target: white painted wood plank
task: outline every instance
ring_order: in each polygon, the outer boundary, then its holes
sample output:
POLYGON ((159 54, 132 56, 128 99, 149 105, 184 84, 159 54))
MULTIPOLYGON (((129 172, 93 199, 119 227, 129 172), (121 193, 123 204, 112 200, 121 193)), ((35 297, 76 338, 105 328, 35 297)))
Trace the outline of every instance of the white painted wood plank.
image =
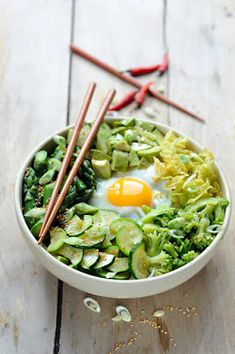
MULTIPOLYGON (((204 126, 182 115, 172 111, 170 116, 171 124, 194 138, 208 147, 213 151, 218 162, 222 167, 230 182, 230 186, 234 192, 235 171, 232 153, 235 149, 234 130, 234 80, 233 59, 235 52, 235 46, 231 35, 235 28, 235 6, 233 1, 206 2, 200 1, 195 4, 183 1, 168 1, 168 38, 172 63, 170 75, 170 96, 187 104, 207 118, 207 122, 204 126)), ((234 330, 235 314, 233 310, 235 303, 235 283, 233 270, 235 266, 233 234, 235 224, 233 218, 229 230, 214 257, 205 269, 194 278, 190 281, 193 287, 188 298, 191 303, 196 303, 199 308, 200 318, 198 322, 189 326, 184 322, 180 328, 175 326, 175 334, 177 345, 176 353, 231 353, 235 351, 234 330)), ((176 299, 180 298, 177 289, 176 299)), ((172 321, 171 326, 175 325, 172 321)))
MULTIPOLYGON (((217 160, 228 171, 230 183, 234 191, 235 173, 232 161, 234 148, 234 109, 233 98, 234 86, 233 69, 234 46, 232 36, 228 36, 234 32, 234 4, 230 1, 215 3, 211 1, 193 3, 181 1, 168 1, 167 26, 167 37, 171 60, 170 81, 170 97, 194 110, 199 110, 201 114, 210 119, 205 127, 184 115, 171 110, 170 119, 171 124, 208 146, 215 152, 217 160)), ((166 310, 165 322, 170 335, 176 343, 176 347, 170 346, 171 352, 179 354, 233 353, 235 348, 234 339, 234 277, 232 271, 234 267, 232 235, 235 223, 231 223, 230 231, 211 262, 197 275, 189 281, 177 288, 160 295, 144 299, 123 301, 120 303, 129 307, 134 318, 143 308, 147 317, 151 316, 153 309, 171 305, 178 308, 196 307, 198 314, 189 317, 181 312, 166 310)), ((87 1, 85 6, 81 0, 76 10, 75 43, 94 54, 121 68, 140 63, 148 62, 152 50, 156 50, 156 55, 163 49, 162 38, 162 9, 158 3, 146 2, 145 7, 137 5, 132 9, 130 5, 134 1, 125 1, 126 14, 122 14, 123 9, 116 3, 109 4, 105 1, 92 4, 93 11, 90 16, 91 3, 87 1), (145 44, 146 51, 140 51, 135 40, 133 46, 129 45, 130 41, 120 41, 127 28, 126 16, 131 16, 130 35, 134 29, 138 28, 144 10, 146 21, 152 18, 148 26, 153 29, 150 36, 145 38, 152 46, 145 44), (99 21, 105 3, 105 15, 99 21), (108 27, 108 35, 102 35, 108 27), (109 22, 108 18, 112 18, 112 27, 109 22), (133 54, 138 50, 138 58, 133 54), (110 15, 114 10, 116 17, 110 15), (158 12, 154 12, 159 5, 158 12), (151 44, 157 42, 156 47, 151 44)), ((89 312, 84 307, 82 301, 86 294, 65 285, 64 296, 63 322, 61 336, 61 353, 103 353, 113 349, 114 345, 131 337, 133 328, 123 324, 113 324, 110 319, 119 300, 97 298, 103 307, 101 316, 89 312)), ((99 102, 108 87, 115 82, 120 93, 126 91, 126 86, 79 59, 73 57, 72 112, 72 119, 75 118, 78 104, 89 81, 95 79, 103 83, 96 96, 99 102)), ((165 352, 163 341, 160 341, 157 331, 146 325, 142 327, 135 318, 134 326, 142 336, 136 344, 127 349, 122 349, 119 353, 145 353, 149 354, 165 352)), ((164 108, 162 120, 166 121, 166 111, 164 108)))
MULTIPOLYGON (((83 0, 76 3, 76 12, 74 36, 74 43, 83 49, 120 70, 125 70, 134 66, 138 66, 155 64, 161 61, 165 50, 163 40, 163 5, 161 1, 149 1, 143 6, 142 0, 133 0, 112 2, 105 0, 95 2, 91 0, 83 0)), ((74 121, 88 83, 93 80, 96 81, 98 86, 94 97, 93 104, 89 112, 89 118, 93 119, 97 111, 97 107, 101 102, 108 90, 113 87, 117 89, 117 94, 115 99, 118 100, 129 91, 134 89, 132 87, 100 69, 78 57, 73 55, 72 77, 71 112, 70 119, 74 121)), ((166 118, 166 106, 151 98, 147 100, 146 106, 150 104, 156 110, 159 121, 164 122, 166 118)), ((157 85, 166 84, 166 77, 156 78, 156 74, 138 78, 141 82, 147 82, 153 79, 156 79, 157 85)), ((133 111, 134 103, 130 108, 122 110, 122 114, 133 111)), ((143 114, 137 110, 135 113, 137 116, 143 114)))
MULTIPOLYGON (((160 61, 165 50, 163 40, 163 2, 150 1, 146 2, 144 8, 142 1, 129 0, 124 2, 112 2, 104 0, 98 2, 90 1, 80 1, 76 3, 75 30, 74 43, 84 49, 118 68, 123 69, 138 65, 146 65, 160 61)), ((107 353, 112 350, 116 342, 128 339, 133 331, 133 327, 116 325, 110 321, 118 300, 98 298, 102 306, 102 315, 98 316, 85 308, 82 302, 85 294, 64 284, 64 296, 60 353, 80 354, 107 353), (103 328, 103 322, 107 324, 103 328)), ((89 81, 95 80, 98 84, 90 116, 93 120, 95 110, 109 88, 114 87, 118 89, 117 98, 129 91, 130 87, 79 58, 73 56, 72 74, 71 111, 70 120, 74 121, 83 96, 89 81)), ((153 353, 156 347, 160 348, 158 335, 153 331, 149 331, 146 327, 143 334, 149 339, 138 344, 140 352, 153 353)), ((121 301, 127 304, 135 316, 138 309, 144 308, 151 313, 155 299, 143 300, 121 301)), ((160 121, 166 122, 167 108, 150 98, 147 104, 162 111, 160 121)), ((127 347, 124 352, 132 354, 134 348, 127 347)), ((143 82, 152 78, 148 76, 142 78, 143 82)), ((166 76, 158 80, 165 83, 166 76)), ((138 111, 137 116, 142 114, 138 111)))
POLYGON ((0 181, 0 219, 1 227, 0 280, 1 284, 0 301, 0 350, 1 354, 16 353, 51 353, 53 349, 56 313, 57 280, 51 275, 36 261, 24 242, 16 223, 13 198, 15 178, 19 168, 24 159, 33 147, 54 130, 64 126, 66 114, 69 57, 67 47, 70 36, 71 1, 63 1, 59 2, 55 0, 33 2, 28 0, 12 1, 0 0, 0 7, 1 20, 0 25, 0 138, 1 142, 0 161, 1 168, 0 181))

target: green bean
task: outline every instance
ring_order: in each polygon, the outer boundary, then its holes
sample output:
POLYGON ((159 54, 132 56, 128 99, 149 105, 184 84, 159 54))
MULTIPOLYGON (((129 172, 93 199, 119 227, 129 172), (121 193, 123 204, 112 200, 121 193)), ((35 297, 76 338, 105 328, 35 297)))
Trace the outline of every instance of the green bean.
POLYGON ((35 170, 45 170, 46 166, 47 156, 47 151, 43 150, 39 151, 35 154, 34 162, 34 166, 35 170))
POLYGON ((41 178, 39 179, 39 183, 40 185, 44 185, 50 183, 53 179, 55 175, 56 171, 56 169, 54 168, 49 170, 44 174, 43 174, 41 178))
POLYGON ((38 180, 37 176, 36 175, 35 171, 32 167, 28 167, 30 168, 27 168, 25 173, 24 180, 24 186, 26 187, 25 190, 27 190, 34 185, 36 185, 38 180))
POLYGON ((63 136, 57 135, 55 135, 52 139, 57 145, 61 145, 66 146, 66 140, 63 136))
POLYGON ((48 168, 50 169, 54 169, 52 168, 57 169, 55 170, 59 172, 59 171, 61 167, 62 163, 60 160, 59 160, 55 158, 51 158, 49 159, 48 160, 48 168))

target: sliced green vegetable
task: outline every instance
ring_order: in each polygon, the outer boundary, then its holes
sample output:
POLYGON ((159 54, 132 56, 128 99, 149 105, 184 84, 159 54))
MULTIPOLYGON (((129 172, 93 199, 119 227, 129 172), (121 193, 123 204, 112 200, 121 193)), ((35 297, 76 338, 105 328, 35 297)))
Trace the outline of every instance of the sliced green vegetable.
POLYGON ((144 243, 141 243, 137 245, 131 250, 129 257, 129 266, 131 271, 133 275, 136 279, 143 279, 148 277, 149 273, 148 269, 149 267, 149 263, 146 256, 145 247, 144 243))
POLYGON ((82 202, 74 205, 75 210, 78 215, 85 215, 83 214, 91 215, 95 214, 98 210, 98 208, 92 205, 82 202))
POLYGON ((121 151, 117 150, 113 150, 112 157, 112 162, 111 167, 112 171, 126 172, 128 167, 129 159, 129 154, 126 152, 121 151))
POLYGON ((126 257, 120 258, 116 257, 113 263, 108 268, 108 270, 115 273, 124 272, 128 271, 129 269, 128 258, 126 257))
POLYGON ((44 185, 50 183, 53 179, 55 175, 56 171, 56 169, 54 168, 52 169, 51 169, 44 173, 40 179, 39 178, 39 183, 40 185, 44 185))
POLYGON ((69 259, 66 258, 62 256, 55 256, 56 259, 61 262, 67 265, 71 264, 70 263, 69 259))
POLYGON ((97 262, 99 258, 99 250, 97 249, 93 249, 94 248, 90 249, 85 249, 84 252, 82 262, 81 261, 81 266, 82 268, 87 270, 94 266, 97 262))
MULTIPOLYGON (((104 226, 109 227, 110 224, 115 220, 119 218, 119 214, 116 212, 111 210, 101 209, 98 212, 93 215, 93 224, 99 226, 104 226)), ((112 239, 111 237, 110 239, 112 239)))
POLYGON ((60 171, 62 164, 63 163, 59 160, 55 158, 51 158, 47 160, 49 161, 47 162, 49 170, 50 169, 55 169, 57 172, 60 171))
POLYGON ((126 255, 128 256, 132 248, 143 240, 143 232, 139 226, 134 221, 130 219, 129 222, 125 222, 125 226, 123 226, 119 228, 116 236, 116 241, 117 245, 122 252, 126 255))
POLYGON ((113 147, 114 149, 126 152, 129 152, 130 150, 130 146, 126 140, 120 140, 122 141, 118 141, 116 144, 115 143, 113 147))
POLYGON ((47 151, 43 150, 38 151, 35 155, 34 162, 34 166, 35 170, 39 170, 45 168, 46 166, 47 156, 47 154, 48 156, 47 151))
POLYGON ((29 227, 33 227, 34 224, 45 215, 46 211, 46 209, 41 207, 42 208, 34 207, 36 208, 31 209, 24 214, 24 217, 26 221, 29 226, 29 227))
POLYGON ((108 160, 98 160, 92 159, 92 167, 97 177, 104 179, 109 179, 111 176, 111 166, 108 160))
POLYGON ((48 202, 51 196, 55 186, 56 182, 52 182, 48 184, 47 183, 44 187, 43 198, 43 204, 44 206, 47 205, 48 202))
POLYGON ((96 160, 106 160, 110 162, 111 160, 111 156, 107 154, 100 150, 94 149, 92 149, 90 150, 92 158, 96 160))
POLYGON ((77 236, 82 234, 86 230, 90 228, 92 224, 92 219, 90 219, 86 222, 85 222, 76 215, 74 215, 67 225, 65 229, 66 233, 70 236, 77 236))
POLYGON ((66 146, 66 140, 63 136, 57 135, 55 135, 52 139, 57 145, 61 145, 66 146))
POLYGON ((111 254, 108 254, 103 252, 99 252, 99 255, 100 257, 97 263, 95 264, 94 269, 100 269, 108 266, 112 264, 115 258, 115 256, 111 254))
POLYGON ((118 246, 114 245, 110 245, 112 246, 107 246, 109 247, 105 248, 105 253, 112 254, 117 257, 119 253, 119 251, 120 251, 118 246))
POLYGON ((105 237, 105 232, 103 228, 101 227, 96 227, 94 226, 84 232, 81 236, 77 237, 70 237, 63 240, 67 244, 81 248, 87 249, 97 247, 99 247, 102 243, 105 237))
POLYGON ((55 227, 50 230, 50 243, 47 249, 48 252, 50 253, 54 253, 58 251, 64 244, 64 240, 66 236, 66 234, 64 230, 58 227, 55 227))
POLYGON ((63 245, 63 247, 59 249, 58 254, 63 256, 69 259, 73 265, 77 266, 81 263, 83 256, 83 250, 78 248, 75 248, 71 246, 67 245, 63 245))
POLYGON ((31 229, 31 233, 36 237, 38 237, 43 223, 44 218, 39 219, 36 223, 35 223, 31 229))
POLYGON ((130 160, 129 165, 131 167, 135 167, 139 166, 140 159, 139 158, 137 152, 131 149, 129 156, 129 162, 130 160))

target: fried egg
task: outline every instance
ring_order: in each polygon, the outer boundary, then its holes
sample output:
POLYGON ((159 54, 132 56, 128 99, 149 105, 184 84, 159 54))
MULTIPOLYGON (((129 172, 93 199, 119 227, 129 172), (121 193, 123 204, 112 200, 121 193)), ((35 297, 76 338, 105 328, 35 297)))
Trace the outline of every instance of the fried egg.
POLYGON ((125 173, 118 172, 109 179, 105 180, 97 179, 97 188, 94 192, 90 201, 91 204, 101 209, 110 209, 118 212, 121 216, 137 219, 144 214, 141 208, 142 205, 146 205, 153 207, 159 203, 159 199, 154 196, 156 191, 164 193, 163 186, 154 182, 152 178, 156 174, 154 165, 150 165, 147 169, 138 169, 129 171, 125 173))

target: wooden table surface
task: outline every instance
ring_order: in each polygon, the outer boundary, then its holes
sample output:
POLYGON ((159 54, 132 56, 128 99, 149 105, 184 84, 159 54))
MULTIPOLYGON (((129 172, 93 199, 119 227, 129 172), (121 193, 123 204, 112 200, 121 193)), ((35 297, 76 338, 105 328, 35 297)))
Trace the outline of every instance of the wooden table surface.
MULTIPOLYGON (((125 353, 151 354, 168 352, 180 354, 235 354, 235 276, 234 214, 224 239, 213 258, 205 268, 185 284, 163 294, 141 299, 125 300, 98 298, 102 308, 101 316, 89 311, 82 305, 85 294, 59 281, 37 262, 23 240, 16 222, 13 198, 16 175, 24 159, 34 146, 54 131, 74 121, 89 81, 96 80, 98 85, 90 118, 109 88, 116 87, 119 98, 131 88, 127 85, 69 53, 68 46, 71 41, 120 69, 159 62, 165 51, 169 50, 171 63, 169 73, 161 78, 152 75, 157 87, 164 85, 166 95, 205 117, 208 121, 204 125, 150 98, 145 105, 155 110, 157 120, 179 129, 211 149, 227 177, 233 194, 235 190, 235 166, 234 162, 235 142, 235 2, 231 0, 208 1, 160 0, 98 0, 20 0, 0 0, 0 167, 0 221, 1 225, 0 268, 0 353, 41 354, 51 353, 72 354, 101 354, 116 353, 114 344, 126 341, 133 336, 133 330, 141 334, 136 342, 119 350, 120 354, 125 353), (142 309, 150 319, 153 309, 167 307, 162 325, 172 338, 168 344, 163 334, 146 323, 141 325, 135 318, 132 328, 124 323, 114 324, 111 320, 116 304, 123 304, 129 308, 134 318, 142 309), (196 306, 197 315, 187 316, 186 308, 196 306), (186 314, 178 310, 170 311, 171 306, 185 309, 186 314)), ((122 113, 134 113, 132 107, 122 113)), ((144 116, 144 112, 136 112, 137 116, 144 116)), ((150 80, 146 76, 143 81, 150 80)))

